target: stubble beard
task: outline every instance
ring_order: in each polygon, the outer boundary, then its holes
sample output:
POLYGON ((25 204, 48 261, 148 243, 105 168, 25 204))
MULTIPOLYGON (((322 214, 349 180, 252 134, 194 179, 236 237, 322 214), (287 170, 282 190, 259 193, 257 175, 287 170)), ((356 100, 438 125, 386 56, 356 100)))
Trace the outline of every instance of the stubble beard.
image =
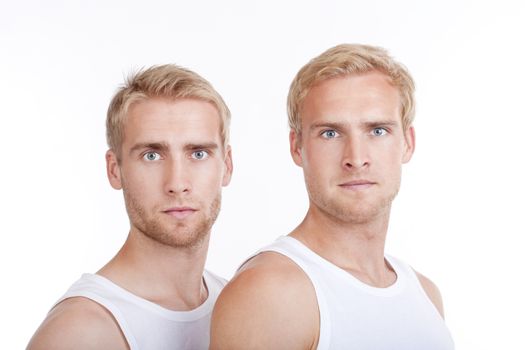
POLYGON ((197 222, 187 223, 183 221, 175 224, 166 224, 164 214, 159 211, 154 211, 154 214, 148 214, 146 210, 140 204, 136 197, 124 190, 124 195, 126 207, 131 224, 139 231, 149 238, 161 244, 175 248, 195 248, 200 247, 210 232, 213 225, 217 218, 220 211, 221 203, 221 193, 218 192, 211 204, 207 209, 204 208, 191 215, 202 215, 197 222))
POLYGON ((371 222, 376 218, 384 214, 389 215, 392 203, 399 191, 399 184, 390 192, 379 198, 372 200, 365 198, 361 199, 357 198, 354 200, 342 200, 339 198, 332 198, 324 191, 320 187, 315 181, 310 182, 306 178, 307 188, 311 204, 313 204, 322 212, 333 220, 341 223, 361 225, 371 222))

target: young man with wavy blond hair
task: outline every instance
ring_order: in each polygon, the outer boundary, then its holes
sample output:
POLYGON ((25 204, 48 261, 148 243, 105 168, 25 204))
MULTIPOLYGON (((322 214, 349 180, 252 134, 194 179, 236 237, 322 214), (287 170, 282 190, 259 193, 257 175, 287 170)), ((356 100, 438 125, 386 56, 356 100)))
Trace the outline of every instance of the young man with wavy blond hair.
POLYGON ((443 320, 443 309, 439 291, 431 281, 400 260, 384 254, 384 248, 392 202, 399 190, 402 164, 410 161, 415 145, 413 122, 414 114, 414 83, 407 70, 389 56, 385 50, 376 47, 344 44, 330 49, 313 59, 300 70, 291 85, 288 100, 290 135, 290 149, 294 162, 303 169, 309 200, 309 209, 302 223, 287 236, 262 249, 244 264, 219 297, 212 318, 211 349, 360 349, 447 350, 453 348, 453 342, 443 320))
POLYGON ((133 75, 112 99, 107 116, 107 137, 109 149, 106 154, 107 175, 112 188, 122 189, 131 227, 126 241, 117 255, 95 274, 84 274, 53 307, 29 344, 28 349, 206 349, 209 345, 209 328, 212 308, 225 281, 204 269, 211 228, 220 210, 221 188, 229 183, 232 171, 231 151, 228 142, 230 112, 221 97, 207 81, 192 71, 173 65, 156 66, 133 75))

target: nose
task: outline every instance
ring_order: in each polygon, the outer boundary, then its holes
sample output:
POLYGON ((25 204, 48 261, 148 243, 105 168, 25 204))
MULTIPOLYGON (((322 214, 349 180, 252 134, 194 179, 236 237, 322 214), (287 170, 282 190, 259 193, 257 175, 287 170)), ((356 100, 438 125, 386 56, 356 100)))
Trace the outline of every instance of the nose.
POLYGON ((344 149, 343 164, 342 164, 345 169, 357 169, 365 167, 369 165, 369 160, 368 153, 365 140, 364 140, 357 135, 353 137, 349 137, 346 141, 344 149))
POLYGON ((166 194, 171 195, 175 195, 186 194, 191 191, 191 186, 189 170, 185 164, 184 159, 181 157, 177 158, 170 158, 166 163, 166 167, 164 173, 164 190, 166 194))

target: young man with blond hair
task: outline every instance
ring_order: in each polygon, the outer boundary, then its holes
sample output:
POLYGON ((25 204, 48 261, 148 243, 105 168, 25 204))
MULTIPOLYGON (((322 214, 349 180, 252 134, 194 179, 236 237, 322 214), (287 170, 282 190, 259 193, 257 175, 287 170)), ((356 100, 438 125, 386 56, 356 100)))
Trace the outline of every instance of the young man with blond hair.
POLYGON ((414 150, 414 83, 407 70, 389 56, 385 50, 376 47, 344 44, 330 49, 312 60, 300 70, 291 85, 288 100, 290 135, 290 149, 294 162, 303 169, 309 200, 309 209, 302 223, 287 236, 281 237, 245 262, 219 297, 212 318, 211 349, 361 349, 446 350, 454 348, 452 339, 444 323, 442 302, 437 286, 402 261, 383 253, 392 202, 399 190, 402 164, 409 161, 414 150))
POLYGON ((207 349, 209 345, 209 330, 212 307, 225 281, 204 269, 211 228, 220 210, 221 188, 229 183, 232 171, 231 151, 228 142, 230 113, 222 98, 207 81, 192 71, 173 65, 156 66, 133 75, 111 100, 107 117, 107 137, 109 148, 106 154, 107 175, 112 188, 122 189, 131 227, 126 241, 117 255, 95 274, 84 274, 53 307, 31 340, 27 349, 207 349))

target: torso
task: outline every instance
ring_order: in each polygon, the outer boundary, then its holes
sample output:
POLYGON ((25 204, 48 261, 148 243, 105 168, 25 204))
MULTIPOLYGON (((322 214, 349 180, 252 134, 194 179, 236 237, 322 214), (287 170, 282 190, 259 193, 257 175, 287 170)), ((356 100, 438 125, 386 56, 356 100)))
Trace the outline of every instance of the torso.
POLYGON ((57 303, 59 308, 65 303, 78 303, 105 310, 107 319, 111 318, 117 324, 115 337, 120 336, 131 350, 142 349, 208 349, 209 343, 209 327, 212 309, 219 293, 226 281, 206 271, 204 277, 208 290, 208 297, 204 303, 195 309, 188 311, 172 311, 141 298, 123 289, 102 276, 90 274, 84 274, 66 293, 57 303))
POLYGON ((261 250, 259 255, 247 263, 247 268, 266 263, 272 259, 269 255, 280 254, 288 263, 295 266, 292 271, 308 281, 306 284, 310 290, 307 294, 312 296, 303 304, 311 310, 304 312, 318 314, 317 328, 310 330, 315 341, 313 348, 322 349, 344 349, 348 348, 367 349, 453 349, 453 342, 442 318, 422 288, 414 271, 407 265, 392 257, 386 258, 397 275, 397 280, 388 288, 375 288, 360 281, 347 272, 332 264, 310 250, 300 242, 290 237, 282 237, 273 244, 261 250))

